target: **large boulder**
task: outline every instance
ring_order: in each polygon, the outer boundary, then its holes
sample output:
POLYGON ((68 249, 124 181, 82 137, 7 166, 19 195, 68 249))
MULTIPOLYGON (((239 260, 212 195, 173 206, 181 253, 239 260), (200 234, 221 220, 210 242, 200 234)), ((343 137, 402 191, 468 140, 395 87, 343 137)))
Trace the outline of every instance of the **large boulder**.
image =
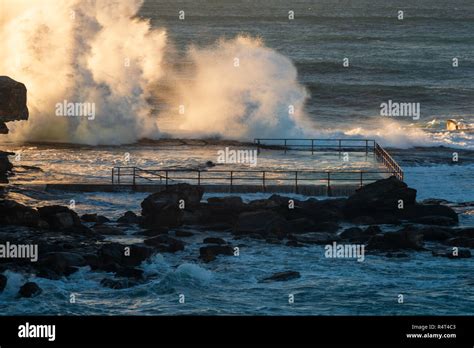
POLYGON ((200 248, 200 259, 201 259, 205 262, 209 262, 215 260, 217 255, 226 255, 231 256, 235 253, 232 247, 228 245, 209 245, 200 248))
POLYGON ((255 234, 266 235, 270 234, 282 237, 291 231, 291 227, 288 222, 276 213, 270 210, 261 210, 259 211, 241 213, 238 217, 237 221, 233 229, 233 233, 237 235, 250 234, 255 234))
POLYGON ((34 282, 27 282, 22 286, 20 287, 19 292, 20 297, 31 298, 31 297, 35 297, 41 294, 42 293, 42 289, 34 282))
POLYGON ((404 209, 414 205, 416 201, 416 190, 410 188, 403 182, 393 176, 389 178, 380 180, 364 186, 358 189, 353 195, 349 197, 344 207, 344 212, 347 217, 351 218, 359 216, 373 216, 378 214, 395 215, 399 215, 399 201, 402 200, 404 209))
POLYGON ((152 247, 160 252, 168 252, 172 253, 184 250, 184 243, 181 241, 171 237, 167 235, 160 235, 144 240, 144 244, 152 247))
POLYGON ((413 231, 413 230, 409 228, 405 228, 395 232, 389 232, 382 234, 377 234, 371 237, 368 242, 367 249, 370 250, 401 250, 405 249, 412 250, 424 250, 423 245, 423 234, 417 231, 413 231))
POLYGON ((4 134, 8 133, 8 129, 4 123, 17 120, 28 120, 27 95, 27 91, 25 85, 6 76, 0 76, 0 133, 4 134))
POLYGON ((451 208, 447 206, 439 204, 415 204, 407 207, 401 211, 402 217, 416 223, 431 225, 435 225, 446 226, 457 224, 458 220, 458 214, 451 208))
POLYGON ((97 264, 95 267, 103 270, 115 272, 121 268, 126 267, 135 267, 139 265, 154 253, 153 249, 144 245, 122 245, 118 243, 111 243, 105 244, 99 249, 97 264))
POLYGON ((14 153, 0 151, 0 183, 8 183, 8 176, 11 172, 13 168, 13 166, 8 157, 10 155, 14 155, 14 153))
POLYGON ((142 225, 147 228, 156 227, 174 227, 182 225, 183 213, 184 210, 194 209, 198 207, 204 192, 203 187, 186 184, 169 185, 165 190, 151 194, 141 202, 143 220, 142 225), (181 210, 180 203, 181 199, 184 204, 184 208, 181 210))
POLYGON ((36 227, 40 220, 40 215, 37 210, 26 206, 16 202, 12 200, 0 200, 0 225, 16 225, 32 227, 36 227))
MULTIPOLYGON (((53 272, 59 276, 66 276, 76 271, 78 267, 86 266, 87 264, 86 259, 79 254, 71 252, 53 252, 45 254, 40 260, 41 267, 53 272)), ((46 273, 49 274, 49 272, 46 273)))
POLYGON ((71 229, 75 227, 81 227, 83 226, 79 217, 77 213, 67 207, 63 206, 55 205, 50 206, 46 206, 40 207, 38 209, 41 219, 45 220, 49 225, 51 229, 56 230, 66 230, 71 229))

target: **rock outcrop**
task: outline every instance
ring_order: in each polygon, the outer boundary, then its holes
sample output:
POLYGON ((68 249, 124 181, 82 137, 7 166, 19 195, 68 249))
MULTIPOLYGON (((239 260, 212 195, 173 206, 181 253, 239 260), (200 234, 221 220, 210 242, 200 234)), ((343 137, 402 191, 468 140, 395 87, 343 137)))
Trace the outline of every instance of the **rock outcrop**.
MULTIPOLYGON (((25 85, 6 76, 0 76, 0 134, 8 134, 8 128, 5 123, 7 122, 19 120, 28 120, 27 95, 27 91, 25 85)), ((0 150, 0 183, 8 183, 7 175, 8 175, 12 168, 12 164, 8 161, 8 155, 12 155, 11 153, 1 152, 0 150)))

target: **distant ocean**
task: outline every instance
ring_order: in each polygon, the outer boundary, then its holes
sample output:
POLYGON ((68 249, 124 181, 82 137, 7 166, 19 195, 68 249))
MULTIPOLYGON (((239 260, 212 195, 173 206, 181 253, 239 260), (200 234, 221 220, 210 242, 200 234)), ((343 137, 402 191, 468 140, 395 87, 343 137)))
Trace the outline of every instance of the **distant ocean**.
POLYGON ((443 1, 439 0, 390 0, 374 1, 370 0, 344 1, 322 0, 315 1, 303 0, 295 2, 276 0, 236 1, 232 0, 203 1, 146 0, 139 14, 151 20, 154 27, 167 27, 169 38, 182 53, 191 45, 209 45, 221 38, 232 38, 240 34, 261 37, 267 46, 290 58, 297 68, 299 81, 305 86, 311 96, 306 105, 306 113, 319 133, 331 135, 340 132, 351 135, 385 138, 382 143, 395 146, 408 147, 412 144, 425 146, 446 144, 472 147, 474 143, 472 134, 447 134, 443 131, 447 118, 463 119, 467 123, 474 123, 474 61, 472 54, 474 47, 474 2, 470 0, 443 1), (420 120, 402 118, 385 118, 380 115, 380 104, 389 100, 421 104, 420 120), (185 11, 185 21, 178 20, 178 11, 185 11), (349 58, 349 68, 343 68, 343 58, 349 58), (288 20, 288 11, 294 11, 294 20, 288 20), (452 67, 453 58, 458 58, 459 67, 452 67), (403 11, 404 20, 398 20, 399 11, 403 11), (394 123, 402 128, 387 126, 394 123))

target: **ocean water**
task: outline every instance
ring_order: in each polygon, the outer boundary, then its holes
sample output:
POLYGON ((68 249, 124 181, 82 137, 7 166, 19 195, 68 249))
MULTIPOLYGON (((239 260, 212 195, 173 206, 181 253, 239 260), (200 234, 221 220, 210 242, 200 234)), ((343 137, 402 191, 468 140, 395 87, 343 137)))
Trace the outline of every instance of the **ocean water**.
POLYGON ((375 1, 367 0, 345 1, 321 0, 315 1, 303 0, 295 2, 280 0, 232 1, 199 1, 146 0, 140 12, 141 16, 150 19, 153 26, 168 28, 168 36, 180 52, 185 52, 191 45, 202 46, 211 44, 222 38, 232 38, 242 33, 262 38, 266 45, 289 57, 297 68, 299 80, 311 94, 305 108, 315 133, 321 135, 347 134, 375 138, 383 144, 400 147, 448 144, 473 147, 473 133, 444 133, 446 118, 464 119, 466 123, 474 123, 473 101, 474 97, 474 62, 472 55, 474 44, 474 3, 469 0, 456 0, 448 2, 440 0, 417 0, 375 1), (420 120, 380 116, 380 104, 389 101, 420 103, 420 120), (176 20, 180 10, 186 11, 185 21, 176 20), (452 58, 459 58, 459 68, 452 68, 452 58), (349 57, 350 67, 344 68, 341 61, 349 57), (288 20, 288 11, 294 11, 295 20, 288 20), (397 15, 400 10, 404 12, 404 20, 398 20, 397 15))
MULTIPOLYGON (((372 138, 393 149, 405 172, 405 182, 418 190, 418 199, 439 198, 453 202, 461 214, 461 226, 474 226, 473 193, 474 152, 466 152, 460 165, 453 165, 447 157, 426 164, 422 159, 438 153, 441 145, 450 147, 451 153, 463 149, 474 149, 473 132, 445 132, 445 120, 451 118, 462 118, 468 123, 474 123, 474 62, 472 58, 474 43, 474 3, 470 0, 418 0, 296 1, 203 1, 146 0, 140 12, 141 17, 150 19, 153 27, 168 27, 168 34, 181 56, 191 45, 206 46, 223 37, 230 38, 243 34, 260 37, 266 45, 291 58, 298 71, 298 78, 310 94, 305 110, 315 136, 328 137, 340 136, 372 138), (419 120, 384 118, 379 115, 380 103, 390 100, 405 102, 420 102, 422 115, 419 120), (186 10, 186 21, 177 21, 179 10, 186 10), (342 60, 345 56, 350 59, 350 68, 342 68, 342 60), (452 57, 459 57, 459 68, 452 68, 452 57), (405 20, 397 20, 398 10, 404 10, 405 20), (295 11, 295 21, 288 21, 289 10, 295 11), (423 151, 412 146, 426 146, 423 151), (461 208, 460 203, 472 203, 461 208)), ((451 260, 432 256, 430 252, 407 252, 404 258, 390 258, 379 255, 366 255, 366 261, 325 259, 323 246, 295 248, 249 240, 233 240, 232 236, 210 231, 204 236, 198 234, 188 240, 185 252, 159 255, 141 265, 149 278, 144 284, 125 290, 113 290, 102 287, 99 282, 108 274, 92 272, 86 267, 70 277, 54 281, 6 271, 8 286, 0 296, 0 314, 96 315, 100 314, 151 315, 202 314, 285 315, 474 315, 474 259, 451 260), (203 238, 211 235, 220 236, 241 248, 240 257, 221 257, 215 262, 204 264, 196 259, 203 238), (41 296, 31 299, 16 299, 18 288, 26 279, 36 281, 44 291, 41 296), (301 278, 287 282, 263 283, 258 281, 272 273, 287 270, 300 271, 301 278), (69 304, 70 293, 76 294, 77 304, 69 304), (186 296, 185 304, 178 303, 180 293, 186 296), (399 293, 404 295, 405 303, 397 303, 399 293), (295 295, 295 303, 288 304, 289 294, 295 295)), ((39 167, 42 171, 18 168, 12 183, 19 184, 54 182, 109 182, 112 166, 128 164, 146 168, 199 166, 209 160, 216 161, 216 147, 158 147, 141 145, 110 147, 59 146, 54 144, 9 144, 2 145, 2 149, 21 153, 21 159, 14 164, 39 167), (131 162, 123 161, 128 152, 131 162)), ((140 204, 146 193, 93 193, 43 192, 22 186, 15 189, 17 197, 31 204, 67 204, 75 198, 78 214, 98 212, 110 218, 117 218, 127 210, 140 212, 140 204)), ((259 161, 259 168, 363 169, 376 165, 369 159, 355 155, 348 164, 331 154, 274 153, 266 151, 259 161)), ((128 236, 110 238, 125 243, 138 242, 131 229, 128 236)), ((263 198, 264 194, 244 195, 245 200, 263 198)))

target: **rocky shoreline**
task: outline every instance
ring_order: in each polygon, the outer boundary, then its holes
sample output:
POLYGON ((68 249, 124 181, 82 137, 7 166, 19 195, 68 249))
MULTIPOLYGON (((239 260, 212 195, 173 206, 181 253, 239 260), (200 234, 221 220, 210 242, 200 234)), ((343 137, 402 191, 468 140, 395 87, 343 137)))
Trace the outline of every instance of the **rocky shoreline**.
MULTIPOLYGON (((33 208, 6 198, 0 200, 0 246, 11 245, 20 246, 37 245, 38 259, 35 263, 27 258, 4 258, 0 247, 0 274, 8 270, 38 277, 57 279, 71 275, 81 267, 89 266, 92 271, 103 272, 102 286, 114 289, 124 289, 147 281, 140 264, 158 253, 180 253, 187 248, 186 238, 202 236, 202 245, 194 256, 195 262, 217 262, 217 258, 238 255, 241 241, 247 239, 257 239, 267 243, 270 249, 274 243, 294 248, 312 244, 327 245, 334 243, 363 245, 367 253, 387 257, 405 257, 407 252, 430 252, 433 256, 459 259, 471 257, 470 249, 474 248, 474 228, 462 228, 458 226, 458 213, 437 201, 416 203, 416 191, 393 177, 364 186, 348 198, 317 200, 312 198, 302 201, 278 195, 245 203, 238 196, 212 197, 202 202, 204 192, 201 187, 184 184, 172 185, 163 191, 151 194, 141 202, 141 215, 128 211, 115 222, 96 214, 79 215, 68 207, 56 205, 33 208), (107 237, 125 235, 131 232, 143 242, 128 244, 107 241, 107 237)), ((299 277, 298 271, 288 270, 267 276, 262 282, 291 280, 299 277)), ((19 289, 18 296, 29 297, 40 295, 43 291, 33 282, 28 282, 19 289)), ((7 280, 4 275, 0 275, 0 293, 5 288, 7 280)))

